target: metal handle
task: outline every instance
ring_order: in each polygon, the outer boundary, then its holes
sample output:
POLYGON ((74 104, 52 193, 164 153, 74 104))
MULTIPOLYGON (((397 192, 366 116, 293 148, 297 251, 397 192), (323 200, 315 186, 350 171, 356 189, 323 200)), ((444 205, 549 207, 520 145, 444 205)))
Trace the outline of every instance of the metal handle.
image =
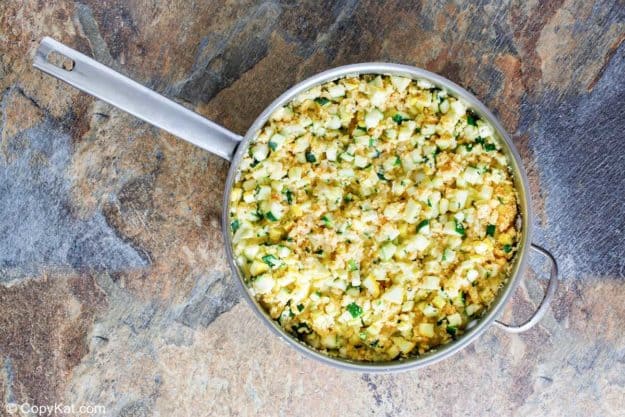
POLYGON ((227 160, 231 160, 238 144, 242 140, 240 136, 210 121, 196 113, 174 102, 113 70, 49 37, 44 37, 36 53, 33 66, 83 91, 125 111, 147 122, 165 130, 199 147, 209 151, 227 160), (65 64, 61 65, 53 63, 55 57, 65 60, 65 64))
POLYGON ((538 323, 546 313, 558 287, 558 268, 556 260, 549 251, 539 246, 532 244, 531 248, 544 256, 550 261, 551 266, 549 282, 543 300, 534 314, 528 321, 520 325, 511 325, 498 321, 494 321, 498 326, 508 332, 513 333, 520 333, 528 330, 538 323))

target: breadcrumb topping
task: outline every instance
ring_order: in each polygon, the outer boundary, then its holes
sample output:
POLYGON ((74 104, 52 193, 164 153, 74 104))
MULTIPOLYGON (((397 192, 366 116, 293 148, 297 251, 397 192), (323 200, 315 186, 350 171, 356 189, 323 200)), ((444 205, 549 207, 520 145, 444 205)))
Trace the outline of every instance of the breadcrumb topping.
POLYGON ((366 75, 340 79, 310 89, 285 106, 276 110, 251 144, 247 155, 243 158, 231 196, 229 209, 234 255, 251 293, 282 327, 307 344, 327 354, 360 361, 381 361, 422 354, 462 335, 468 323, 479 318, 488 308, 509 276, 519 237, 515 224, 519 203, 508 161, 491 126, 473 113, 463 102, 426 81, 393 76, 366 75))

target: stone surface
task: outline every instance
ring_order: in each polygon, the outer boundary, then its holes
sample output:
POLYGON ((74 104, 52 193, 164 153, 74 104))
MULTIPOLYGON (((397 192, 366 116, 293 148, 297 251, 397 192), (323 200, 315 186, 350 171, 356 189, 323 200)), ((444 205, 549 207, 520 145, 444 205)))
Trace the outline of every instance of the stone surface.
MULTIPOLYGON (((155 2, 149 1, 64 1, 7 0, 0 2, 0 392, 3 403, 105 405, 107 416, 188 415, 253 415, 622 416, 625 412, 625 337, 620 327, 625 314, 625 156, 621 149, 625 120, 625 4, 621 1, 480 2, 272 1, 155 2), (536 229, 534 241, 551 249, 560 262, 563 283, 544 321, 527 333, 513 336, 493 327, 460 354, 428 368, 396 375, 370 375, 340 371, 301 357, 270 334, 242 301, 228 269, 218 227, 227 163, 32 69, 32 56, 39 40, 50 35, 178 101, 242 135, 262 109, 290 85, 321 70, 347 63, 378 60, 411 64, 435 71, 470 89, 498 115, 518 146, 530 178, 536 229)), ((546 282, 538 257, 504 316, 509 320, 521 320, 535 310, 546 282)))

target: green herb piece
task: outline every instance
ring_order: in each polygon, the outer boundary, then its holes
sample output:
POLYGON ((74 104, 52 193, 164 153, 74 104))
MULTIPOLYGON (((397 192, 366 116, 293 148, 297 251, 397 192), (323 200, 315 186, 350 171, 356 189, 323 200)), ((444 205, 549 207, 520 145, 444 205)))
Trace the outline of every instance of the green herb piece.
POLYGON ((464 144, 465 147, 468 152, 469 152, 473 149, 473 145, 469 143, 464 144))
POLYGON ((492 151, 496 150, 496 145, 491 143, 489 143, 484 145, 484 149, 489 152, 492 151))
POLYGON ((475 140, 476 143, 479 144, 480 144, 484 145, 485 141, 484 138, 478 136, 475 140))
POLYGON ((354 301, 346 306, 347 311, 348 311, 353 318, 359 317, 363 312, 362 307, 358 306, 354 301))
POLYGON ((314 163, 316 162, 316 158, 314 154, 312 152, 308 151, 306 151, 305 155, 306 161, 310 163, 314 163))
POLYGON ((457 331, 457 327, 455 326, 447 326, 446 328, 446 332, 452 336, 455 336, 457 331))
POLYGON ((392 117, 392 119, 395 123, 399 124, 403 123, 401 122, 408 119, 404 119, 404 118, 401 114, 397 113, 392 117))
POLYGON ((377 175, 379 179, 385 181, 387 180, 384 175, 383 173, 379 172, 377 172, 377 175))
POLYGON ((333 226, 332 225, 332 222, 330 218, 328 216, 324 215, 321 218, 324 224, 324 226, 329 227, 333 226))
POLYGON ((360 332, 359 334, 359 338, 362 340, 366 340, 367 337, 366 332, 360 332))
POLYGON ((429 219, 426 219, 422 221, 417 225, 416 230, 417 233, 423 228, 429 225, 429 219))
POLYGON ((314 250, 314 254, 319 255, 323 255, 323 250, 321 249, 319 249, 315 251, 314 250))
POLYGON ((377 340, 374 340, 374 341, 370 343, 370 347, 374 348, 378 347, 379 340, 375 339, 377 340))
POLYGON ((468 113, 467 116, 467 121, 468 125, 475 126, 477 126, 477 123, 478 117, 472 113, 468 113))
POLYGON ((488 224, 486 230, 486 235, 489 236, 494 237, 496 229, 496 226, 491 224, 488 224))
POLYGON ((235 220, 231 222, 231 226, 233 234, 234 233, 236 233, 236 232, 239 228, 240 227, 240 223, 238 219, 235 219, 235 220))
POLYGON ((293 195, 291 191, 287 189, 285 193, 286 195, 287 201, 289 205, 292 204, 293 200, 293 195))
POLYGON ((277 143, 270 141, 268 143, 269 148, 273 151, 275 151, 276 150, 278 145, 277 144, 277 143))
POLYGON ((304 306, 303 304, 298 304, 297 307, 298 311, 301 312, 303 311, 305 307, 304 306))
POLYGON ((275 216, 271 211, 270 211, 265 214, 268 220, 273 221, 275 221, 274 222, 278 220, 275 216))
POLYGON ((348 262, 349 270, 351 271, 355 271, 359 269, 357 263, 352 259, 351 258, 348 262))
POLYGON ((427 202, 428 207, 432 207, 432 203, 430 199, 428 197, 427 202))
POLYGON ((465 236, 465 231, 464 227, 462 223, 455 220, 455 231, 462 236, 465 236))
POLYGON ((257 166, 260 162, 261 161, 257 161, 255 158, 252 163, 251 162, 250 166, 253 167, 257 166))
POLYGON ((370 138, 369 141, 369 146, 372 147, 375 145, 375 140, 374 138, 370 138))
POLYGON ((506 253, 510 253, 512 250, 512 246, 508 244, 504 244, 506 245, 503 245, 503 251, 506 253))
POLYGON ((401 160, 397 155, 396 158, 394 162, 394 166, 400 166, 401 164, 401 160))
POLYGON ((262 257, 262 261, 268 265, 273 268, 279 266, 281 263, 281 261, 271 254, 267 254, 269 255, 265 255, 262 257))
POLYGON ((318 97, 314 99, 315 102, 320 105, 323 106, 329 103, 330 101, 330 100, 324 97, 318 97))

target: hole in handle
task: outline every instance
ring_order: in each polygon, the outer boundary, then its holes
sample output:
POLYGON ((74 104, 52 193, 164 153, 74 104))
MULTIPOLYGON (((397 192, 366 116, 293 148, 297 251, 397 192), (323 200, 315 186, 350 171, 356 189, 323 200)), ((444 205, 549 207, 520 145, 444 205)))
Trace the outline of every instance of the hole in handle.
POLYGON ((48 54, 46 58, 48 62, 64 70, 68 71, 72 71, 75 66, 75 62, 71 59, 56 51, 53 51, 48 54))

